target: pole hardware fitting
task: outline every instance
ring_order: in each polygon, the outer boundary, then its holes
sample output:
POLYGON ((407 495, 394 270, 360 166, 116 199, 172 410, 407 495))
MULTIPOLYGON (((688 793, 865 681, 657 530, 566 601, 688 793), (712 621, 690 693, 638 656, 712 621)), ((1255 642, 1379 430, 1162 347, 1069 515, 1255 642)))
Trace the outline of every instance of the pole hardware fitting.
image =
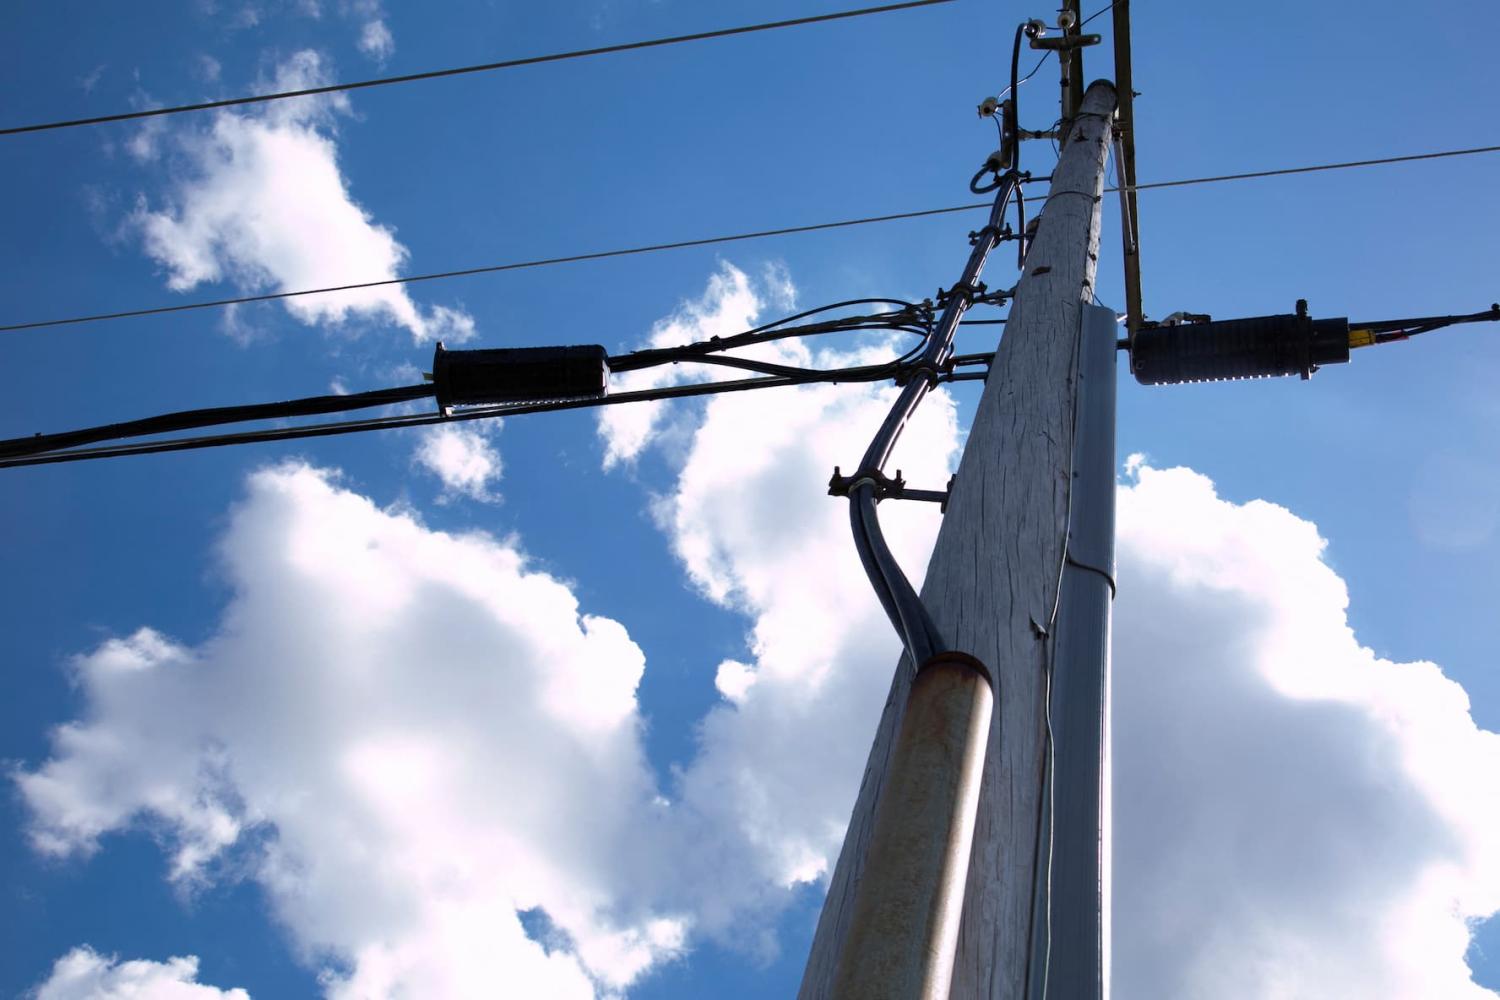
POLYGON ((991 96, 985 98, 977 107, 978 116, 982 118, 990 117, 994 115, 1000 110, 1001 102, 997 97, 991 96))
POLYGON ((936 652, 916 667, 915 675, 930 667, 945 664, 963 666, 972 669, 986 680, 993 691, 998 690, 998 679, 984 662, 969 654, 952 650, 936 652))
POLYGON ((948 503, 957 475, 951 476, 946 488, 942 491, 907 489, 901 470, 897 470, 895 478, 889 477, 878 469, 863 469, 848 477, 842 476, 840 467, 836 466, 828 485, 828 496, 852 496, 855 491, 869 485, 873 487, 876 502, 887 499, 903 499, 939 503, 941 512, 946 513, 948 503))
POLYGON ((992 235, 996 243, 1004 242, 1018 238, 1007 221, 1003 226, 999 227, 988 225, 980 229, 968 232, 968 241, 971 246, 976 246, 984 237, 992 235))
MULTIPOLYGON (((986 297, 987 287, 983 282, 977 281, 971 284, 961 281, 947 289, 939 288, 934 299, 940 308, 946 308, 956 299, 961 298, 967 307, 990 300, 986 297)), ((1004 293, 998 293, 1003 298, 1004 293)))
POLYGON ((995 190, 1012 178, 1020 182, 1031 179, 1029 172, 1021 172, 1014 169, 1015 148, 1016 144, 1014 129, 1002 138, 1002 148, 991 152, 983 164, 971 179, 969 186, 971 193, 984 194, 995 190), (994 179, 984 186, 980 187, 980 179, 987 173, 994 173, 994 179))
POLYGON ((991 352, 962 355, 955 355, 951 357, 943 364, 942 369, 945 373, 955 372, 956 368, 982 365, 988 368, 993 364, 996 352, 991 352))
POLYGON ((972 194, 984 194, 999 188, 1004 180, 1004 172, 1010 168, 1013 157, 1014 141, 1002 141, 1002 148, 991 152, 969 183, 969 188, 972 194), (993 173, 993 180, 983 186, 979 183, 986 173, 993 173))
POLYGON ((1098 44, 1102 41, 1102 36, 1098 34, 1067 34, 1062 36, 1050 37, 1032 36, 1028 44, 1031 49, 1054 51, 1069 51, 1098 44))
POLYGON ((1014 298, 1015 288, 1005 289, 974 296, 971 305, 981 305, 986 304, 1000 306, 1014 298))
POLYGON ((1159 323, 1152 323, 1151 325, 1173 326, 1211 322, 1213 317, 1209 314, 1202 314, 1185 311, 1178 311, 1170 314, 1159 323))
POLYGON ((915 379, 921 378, 925 380, 929 389, 937 386, 942 380, 944 370, 943 366, 935 366, 931 363, 917 362, 898 369, 893 378, 894 384, 898 386, 904 386, 915 379))

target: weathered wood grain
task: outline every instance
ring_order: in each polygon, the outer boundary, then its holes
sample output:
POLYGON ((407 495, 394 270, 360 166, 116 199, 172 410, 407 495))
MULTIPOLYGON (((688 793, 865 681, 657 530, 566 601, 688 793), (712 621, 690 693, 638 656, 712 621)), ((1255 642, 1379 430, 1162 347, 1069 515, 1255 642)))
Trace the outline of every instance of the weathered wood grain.
MULTIPOLYGON (((1116 97, 1113 85, 1100 80, 1089 87, 1077 122, 1069 134, 971 431, 921 594, 951 648, 976 656, 995 669, 999 679, 951 994, 955 1000, 1021 1000, 1025 986, 1042 773, 1046 639, 1040 632, 1052 617, 1062 563, 1067 514, 1067 471, 1072 446, 1081 305, 1091 298, 1095 275, 1105 154, 1116 97)), ((831 999, 834 972, 863 865, 879 791, 911 680, 912 666, 903 658, 897 668, 815 936, 799 995, 802 1000, 831 999)))

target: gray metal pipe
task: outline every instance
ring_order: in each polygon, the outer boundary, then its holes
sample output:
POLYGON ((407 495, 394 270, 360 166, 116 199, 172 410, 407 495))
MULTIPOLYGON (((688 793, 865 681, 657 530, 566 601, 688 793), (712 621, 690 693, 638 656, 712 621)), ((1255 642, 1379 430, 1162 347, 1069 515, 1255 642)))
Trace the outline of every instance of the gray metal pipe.
POLYGON ((1107 817, 1109 647, 1114 579, 1116 358, 1117 324, 1113 310, 1085 305, 1081 318, 1077 415, 1069 503, 1068 538, 1053 639, 1047 718, 1050 743, 1033 922, 1031 1000, 1101 1000, 1108 996, 1108 911, 1109 907, 1107 817))
POLYGON ((922 664, 915 675, 877 808, 864 873, 856 889, 848 936, 840 955, 832 996, 865 1000, 948 1000, 994 700, 989 673, 979 661, 962 653, 942 652, 922 664))

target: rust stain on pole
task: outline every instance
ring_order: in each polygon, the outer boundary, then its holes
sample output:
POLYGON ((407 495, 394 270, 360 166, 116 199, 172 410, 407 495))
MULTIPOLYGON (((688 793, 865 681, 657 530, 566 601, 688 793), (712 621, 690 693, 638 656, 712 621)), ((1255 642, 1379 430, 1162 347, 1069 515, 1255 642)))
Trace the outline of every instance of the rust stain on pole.
POLYGON ((988 671, 969 655, 949 652, 936 655, 919 668, 911 688, 876 815, 865 869, 856 892, 849 931, 835 978, 833 996, 879 1000, 948 1000, 994 700, 988 671))

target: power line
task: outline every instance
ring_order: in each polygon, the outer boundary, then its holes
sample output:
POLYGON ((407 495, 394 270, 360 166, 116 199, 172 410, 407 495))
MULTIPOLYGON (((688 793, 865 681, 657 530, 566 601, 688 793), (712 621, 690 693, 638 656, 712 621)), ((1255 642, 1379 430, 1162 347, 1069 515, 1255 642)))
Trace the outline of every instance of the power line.
MULTIPOLYGON (((1125 188, 1136 191, 1279 176, 1435 159, 1495 152, 1500 152, 1500 146, 1486 146, 1464 149, 1443 151, 1287 168, 1138 184, 1125 188)), ((1104 189, 1109 192, 1119 191, 1118 186, 1104 189)))
POLYGON ((140 317, 285 299, 306 296, 517 270, 772 237, 961 212, 988 205, 972 204, 735 234, 530 260, 316 288, 229 298, 13 324, 0 326, 0 333, 110 320, 140 317))
POLYGON ((949 3, 955 0, 907 0, 903 2, 736 27, 481 64, 300 89, 146 110, 4 128, 0 130, 0 136, 142 119, 188 112, 209 110, 426 80, 554 62, 807 25, 949 3))
POLYGON ((1113 10, 1118 3, 1118 0, 1096 11, 1081 22, 1078 26, 1080 30, 1088 24, 1103 14, 1113 10))
MULTIPOLYGON (((514 352, 504 359, 492 357, 505 351, 445 352, 440 346, 435 360, 433 382, 361 392, 179 411, 92 427, 0 440, 0 460, 59 453, 98 443, 241 423, 329 414, 404 403, 436 397, 441 411, 449 410, 453 375, 445 375, 442 364, 468 366, 459 379, 461 396, 489 378, 492 391, 512 394, 514 374, 494 382, 493 368, 502 367, 543 379, 547 387, 528 390, 529 395, 478 400, 483 404, 515 405, 579 395, 561 388, 556 369, 562 362, 556 351, 543 363, 533 356, 547 348, 514 352), (517 354, 532 353, 529 363, 517 354)), ((792 338, 874 330, 901 331, 917 334, 923 342, 910 352, 883 364, 846 367, 837 372, 846 381, 898 376, 930 339, 931 305, 884 298, 862 298, 828 304, 791 315, 737 334, 671 347, 648 349, 606 357, 603 346, 595 349, 601 375, 686 363, 726 366, 789 379, 796 383, 828 372, 724 355, 725 351, 792 338), (797 325, 793 322, 855 305, 894 305, 900 308, 873 314, 849 315, 797 325)))
POLYGON ((248 431, 92 448, 83 448, 10 458, 0 458, 0 468, 53 464, 134 455, 161 453, 271 441, 299 439, 484 419, 646 401, 679 398, 802 384, 883 381, 891 373, 854 369, 807 373, 797 377, 780 375, 693 384, 619 393, 608 396, 479 408, 446 414, 417 414, 248 431))
MULTIPOLYGON (((315 288, 236 297, 0 325, 1 333, 200 310, 307 296, 526 269, 829 230, 987 209, 990 203, 976 202, 955 206, 863 217, 852 219, 545 258, 315 288)), ((1145 183, 1126 188, 1137 191, 1214 183, 1500 152, 1500 146, 1480 147, 1233 174, 1145 183)), ((1117 186, 1103 189, 1110 194, 1119 190, 1117 186)))

